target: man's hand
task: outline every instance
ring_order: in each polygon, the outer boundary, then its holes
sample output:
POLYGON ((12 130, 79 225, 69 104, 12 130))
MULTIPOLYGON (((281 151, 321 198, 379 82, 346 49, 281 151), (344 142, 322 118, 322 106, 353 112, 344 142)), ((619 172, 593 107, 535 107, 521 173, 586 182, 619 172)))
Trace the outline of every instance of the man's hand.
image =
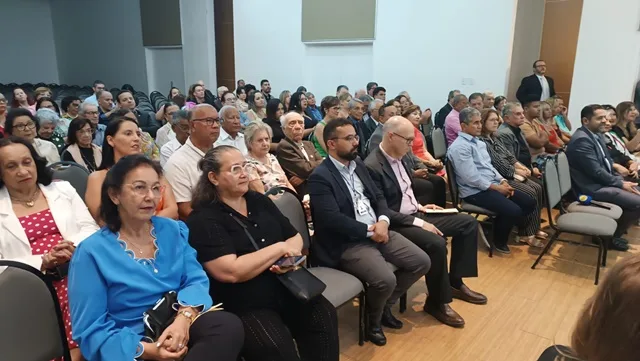
POLYGON ((630 173, 628 169, 623 166, 618 164, 614 164, 614 167, 615 171, 619 173, 622 177, 626 177, 630 175, 630 173))
POLYGON ((422 119, 426 120, 431 117, 432 113, 431 108, 430 110, 429 108, 425 110, 422 114, 422 119))
POLYGON ((509 186, 506 182, 503 182, 498 185, 494 184, 491 185, 490 189, 492 189, 500 193, 506 197, 510 197, 512 195, 513 189, 513 188, 509 186))
POLYGON ((533 168, 532 171, 533 176, 537 178, 541 178, 542 176, 542 175, 538 168, 533 168))
POLYGON ((427 231, 430 232, 434 233, 440 236, 443 236, 443 233, 434 225, 428 222, 424 221, 423 224, 422 228, 427 231))
POLYGON ((426 169, 418 169, 413 172, 414 177, 426 179, 428 176, 428 170, 426 169))
POLYGON ((634 172, 638 170, 638 163, 636 162, 630 162, 629 166, 629 170, 632 172, 634 172))
POLYGON ((373 232, 371 239, 377 243, 387 243, 389 239, 388 228, 389 224, 385 221, 379 221, 372 225, 369 231, 373 232))
POLYGON ((625 181, 623 183, 622 189, 635 194, 640 195, 640 190, 639 192, 637 188, 637 183, 625 181))
POLYGON ((428 205, 418 207, 420 212, 426 213, 426 210, 442 210, 443 208, 434 204, 426 204, 428 205))

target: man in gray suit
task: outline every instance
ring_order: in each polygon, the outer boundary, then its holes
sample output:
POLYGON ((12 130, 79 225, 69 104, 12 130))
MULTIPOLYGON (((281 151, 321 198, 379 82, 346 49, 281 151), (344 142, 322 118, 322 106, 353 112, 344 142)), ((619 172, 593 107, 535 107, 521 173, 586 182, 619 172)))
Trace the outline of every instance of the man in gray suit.
POLYGON ((601 105, 588 105, 582 109, 581 114, 582 127, 576 130, 567 147, 566 154, 569 162, 572 182, 577 193, 591 196, 593 200, 612 203, 618 205, 623 209, 623 213, 618 222, 618 227, 614 235, 613 245, 616 249, 625 247, 617 247, 627 242, 622 237, 627 231, 629 227, 637 222, 640 217, 640 192, 635 182, 626 182, 612 167, 613 163, 604 141, 603 136, 607 113, 601 105))

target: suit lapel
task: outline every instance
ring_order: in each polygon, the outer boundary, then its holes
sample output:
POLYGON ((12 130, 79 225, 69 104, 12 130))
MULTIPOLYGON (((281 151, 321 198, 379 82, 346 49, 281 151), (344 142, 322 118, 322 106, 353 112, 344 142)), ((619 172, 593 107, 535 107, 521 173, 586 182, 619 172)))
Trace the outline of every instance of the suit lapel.
POLYGON ((287 137, 285 137, 285 140, 290 143, 294 152, 301 158, 306 159, 304 156, 304 155, 297 144, 295 144, 295 142, 287 137))
POLYGON ((334 178, 353 207, 354 203, 349 190, 342 176, 339 171, 333 163, 331 159, 328 157, 323 161, 326 163, 329 170, 334 178))
POLYGON ((380 149, 376 149, 376 155, 384 173, 385 173, 387 177, 391 179, 398 189, 398 191, 401 191, 399 183, 399 181, 395 175, 395 174, 390 164, 380 149))

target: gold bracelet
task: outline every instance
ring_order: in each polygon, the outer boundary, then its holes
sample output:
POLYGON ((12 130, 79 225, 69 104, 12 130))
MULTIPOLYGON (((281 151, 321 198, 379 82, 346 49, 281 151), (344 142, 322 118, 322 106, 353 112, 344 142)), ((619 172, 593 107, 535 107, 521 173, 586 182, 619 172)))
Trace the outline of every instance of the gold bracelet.
POLYGON ((194 321, 196 317, 191 311, 183 309, 178 312, 178 315, 181 315, 187 318, 190 322, 191 325, 194 321))

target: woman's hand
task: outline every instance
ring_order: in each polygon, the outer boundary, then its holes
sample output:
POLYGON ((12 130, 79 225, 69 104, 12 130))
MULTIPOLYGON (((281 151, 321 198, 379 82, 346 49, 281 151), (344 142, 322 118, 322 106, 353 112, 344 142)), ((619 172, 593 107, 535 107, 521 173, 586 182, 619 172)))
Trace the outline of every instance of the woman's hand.
POLYGON ((142 342, 144 348, 144 352, 141 357, 141 358, 145 360, 166 361, 179 360, 185 355, 189 348, 185 347, 184 346, 183 350, 176 352, 169 352, 166 348, 162 347, 157 347, 156 344, 142 342))
POLYGON ((184 353, 189 339, 189 329, 191 325, 191 321, 185 316, 177 315, 175 319, 165 330, 158 339, 156 345, 160 351, 164 350, 170 353, 184 353))
POLYGON ((73 242, 69 241, 62 241, 51 248, 50 252, 46 253, 42 256, 43 266, 46 269, 52 269, 56 267, 65 263, 69 262, 76 247, 73 242))

